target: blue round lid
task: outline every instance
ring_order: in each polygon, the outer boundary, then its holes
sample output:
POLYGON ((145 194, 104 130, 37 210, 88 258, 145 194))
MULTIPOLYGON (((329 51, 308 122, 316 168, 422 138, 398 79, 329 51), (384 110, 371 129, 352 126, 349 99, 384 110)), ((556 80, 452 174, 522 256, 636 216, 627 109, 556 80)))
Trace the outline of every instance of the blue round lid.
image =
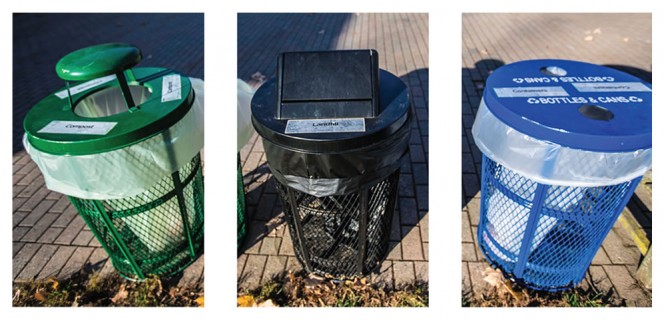
POLYGON ((507 125, 527 135, 571 148, 600 152, 624 152, 651 148, 652 140, 652 86, 638 78, 614 69, 587 63, 565 60, 527 60, 506 65, 499 68, 491 74, 487 81, 483 96, 486 105, 493 114, 507 125))

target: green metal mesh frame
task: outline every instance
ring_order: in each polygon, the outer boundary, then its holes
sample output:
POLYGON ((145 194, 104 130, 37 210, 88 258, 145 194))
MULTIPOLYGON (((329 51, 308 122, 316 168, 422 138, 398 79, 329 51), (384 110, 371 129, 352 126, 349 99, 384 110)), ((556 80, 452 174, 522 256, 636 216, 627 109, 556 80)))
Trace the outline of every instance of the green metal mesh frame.
POLYGON ((72 203, 108 254, 117 272, 124 277, 133 280, 141 280, 151 275, 162 276, 169 276, 181 271, 196 260, 204 252, 204 189, 200 155, 196 155, 189 163, 170 176, 164 178, 150 189, 141 194, 131 197, 109 200, 94 200, 69 197, 72 203))
POLYGON ((243 178, 240 161, 238 157, 237 180, 237 244, 238 248, 239 248, 246 234, 247 225, 246 216, 246 208, 244 190, 243 178))

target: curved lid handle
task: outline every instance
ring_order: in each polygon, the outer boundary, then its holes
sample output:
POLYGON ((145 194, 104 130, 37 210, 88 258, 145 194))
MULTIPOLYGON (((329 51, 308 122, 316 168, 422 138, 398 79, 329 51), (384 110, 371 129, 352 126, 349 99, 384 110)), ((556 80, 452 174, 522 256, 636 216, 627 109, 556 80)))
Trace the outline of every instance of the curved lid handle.
POLYGON ((107 43, 88 47, 74 51, 61 58, 56 65, 56 72, 61 79, 68 81, 86 81, 109 75, 121 73, 123 71, 132 67, 141 61, 142 57, 141 51, 137 48, 128 44, 118 43, 107 43))

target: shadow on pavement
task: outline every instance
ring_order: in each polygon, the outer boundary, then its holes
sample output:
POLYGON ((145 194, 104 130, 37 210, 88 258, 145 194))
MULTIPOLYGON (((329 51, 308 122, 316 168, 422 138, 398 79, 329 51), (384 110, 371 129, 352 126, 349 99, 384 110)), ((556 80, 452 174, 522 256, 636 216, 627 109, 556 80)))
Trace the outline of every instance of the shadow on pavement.
POLYGON ((462 121, 463 132, 470 150, 462 152, 462 209, 480 191, 481 167, 481 153, 474 142, 471 130, 475 115, 479 107, 486 81, 490 74, 496 69, 506 64, 502 60, 496 59, 485 59, 476 62, 473 69, 464 68, 462 71, 462 86, 463 90, 462 109, 464 113, 462 121))

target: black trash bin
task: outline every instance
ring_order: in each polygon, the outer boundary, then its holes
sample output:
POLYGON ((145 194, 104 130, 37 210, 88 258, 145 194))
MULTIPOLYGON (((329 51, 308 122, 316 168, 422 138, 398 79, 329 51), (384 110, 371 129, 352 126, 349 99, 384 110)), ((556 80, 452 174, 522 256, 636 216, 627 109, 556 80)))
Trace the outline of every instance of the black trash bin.
POLYGON ((290 52, 278 55, 277 78, 267 82, 257 91, 252 100, 252 123, 262 139, 267 159, 281 199, 297 257, 307 271, 337 277, 348 277, 362 274, 375 268, 384 256, 389 238, 391 222, 397 195, 400 165, 407 154, 410 135, 409 95, 405 84, 394 75, 378 68, 378 53, 373 50, 348 50, 350 51, 290 52))

